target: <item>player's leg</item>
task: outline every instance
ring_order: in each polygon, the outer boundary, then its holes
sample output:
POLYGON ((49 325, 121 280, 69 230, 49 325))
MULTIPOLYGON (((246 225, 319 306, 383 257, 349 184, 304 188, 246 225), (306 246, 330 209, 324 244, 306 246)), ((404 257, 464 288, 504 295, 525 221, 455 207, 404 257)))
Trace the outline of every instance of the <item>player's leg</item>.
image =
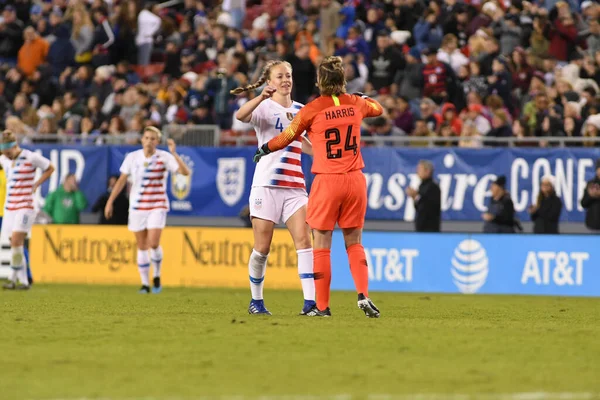
POLYGON ((21 232, 13 231, 11 235, 11 261, 12 275, 8 284, 4 285, 4 289, 22 289, 24 290, 29 289, 29 282, 27 276, 27 270, 26 261, 24 255, 24 243, 27 232, 21 232))
POLYGON ((250 255, 248 266, 250 287, 252 297, 247 311, 251 314, 260 314, 271 315, 264 303, 263 289, 267 266, 267 261, 270 250, 273 234, 275 224, 280 221, 282 211, 283 201, 274 195, 274 190, 270 188, 260 187, 252 187, 250 197, 250 212, 254 241, 253 249, 250 255))
POLYGON ((333 230, 325 230, 313 229, 314 249, 314 273, 316 294, 317 308, 326 316, 331 316, 330 307, 331 265, 331 246, 333 230))
POLYGON ((312 186, 307 209, 307 222, 313 231, 313 252, 315 285, 316 293, 317 308, 330 316, 329 304, 331 277, 331 242, 332 234, 339 216, 339 211, 342 199, 339 193, 343 193, 343 188, 340 184, 340 178, 336 175, 317 175, 312 186))
POLYGON ((306 222, 306 211, 308 200, 308 195, 304 189, 281 189, 286 195, 283 210, 283 219, 292 237, 297 253, 297 259, 298 271, 301 282, 304 298, 304 304, 300 315, 313 316, 318 316, 319 312, 316 306, 315 295, 314 272, 314 265, 312 243, 310 228, 306 222))
POLYGON ((249 278, 252 298, 248 310, 250 314, 264 314, 271 315, 264 304, 264 297, 263 293, 268 257, 274 230, 274 222, 256 217, 251 218, 254 240, 254 244, 252 252, 249 259, 248 270, 249 268, 249 278))
POLYGON ((148 230, 148 243, 151 263, 154 271, 152 293, 160 293, 162 289, 161 280, 161 269, 163 258, 163 251, 160 242, 162 231, 166 225, 166 219, 167 213, 163 210, 155 210, 150 213, 147 226, 148 230))
POLYGON ((15 289, 18 281, 18 269, 12 268, 13 264, 12 257, 13 259, 12 246, 12 233, 13 225, 15 217, 14 212, 7 211, 2 219, 1 232, 8 238, 11 245, 11 273, 9 277, 9 282, 3 285, 3 289, 15 289))
POLYGON ((150 281, 149 276, 150 264, 148 238, 148 231, 145 229, 138 231, 134 232, 135 237, 137 246, 137 263, 142 285, 139 291, 140 293, 145 294, 150 293, 150 281))
POLYGON ((365 313, 369 317, 379 317, 379 311, 368 296, 368 267, 365 253, 362 243, 362 230, 365 218, 367 206, 367 195, 366 180, 360 171, 347 175, 347 193, 342 205, 340 212, 339 225, 342 229, 351 272, 358 295, 358 305, 365 313))
MULTIPOLYGON (((12 219, 10 228, 11 232, 11 265, 13 272, 11 281, 13 289, 29 289, 30 286, 27 271, 27 261, 24 252, 24 246, 26 238, 32 227, 34 219, 34 214, 33 210, 23 209, 12 213, 12 219), (21 284, 17 285, 17 281, 21 284)), ((12 289, 10 283, 6 289, 12 289)))
POLYGON ((137 247, 137 263, 142 285, 139 291, 139 293, 145 294, 150 292, 149 273, 150 265, 148 238, 147 226, 148 222, 148 212, 133 211, 129 213, 128 220, 128 230, 134 233, 137 247))

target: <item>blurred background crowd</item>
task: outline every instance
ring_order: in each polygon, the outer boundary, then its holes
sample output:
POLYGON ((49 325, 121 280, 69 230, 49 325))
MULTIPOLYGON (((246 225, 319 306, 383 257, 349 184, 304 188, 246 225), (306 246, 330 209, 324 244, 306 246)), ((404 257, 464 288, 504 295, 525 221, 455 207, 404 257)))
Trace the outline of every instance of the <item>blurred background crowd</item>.
MULTIPOLYGON (((315 96, 315 67, 324 55, 337 54, 344 58, 349 92, 361 91, 378 98, 387 111, 384 116, 365 122, 364 135, 394 139, 377 141, 377 145, 403 144, 402 136, 456 138, 441 145, 469 147, 503 144, 484 140, 493 137, 515 137, 522 146, 553 146, 553 140, 531 141, 531 137, 597 137, 600 127, 598 100, 600 77, 600 5, 592 1, 464 0, 385 0, 381 1, 283 0, 172 1, 161 3, 137 0, 0 0, 0 112, 5 127, 41 142, 55 140, 51 134, 82 135, 97 143, 137 143, 144 125, 163 127, 168 124, 219 125, 223 137, 249 134, 251 127, 233 119, 237 108, 260 90, 237 98, 228 91, 257 80, 266 61, 277 58, 291 62, 295 83, 294 100, 305 103, 315 96)), ((571 145, 596 147, 600 142, 585 141, 571 145)))

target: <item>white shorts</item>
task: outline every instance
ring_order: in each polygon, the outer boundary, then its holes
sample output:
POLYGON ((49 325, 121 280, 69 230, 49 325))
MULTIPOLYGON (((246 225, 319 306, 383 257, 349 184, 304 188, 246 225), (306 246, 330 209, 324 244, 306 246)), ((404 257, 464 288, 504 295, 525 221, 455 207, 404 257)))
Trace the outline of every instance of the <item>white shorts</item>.
POLYGON ((249 204, 251 217, 254 217, 271 221, 277 224, 281 222, 286 223, 291 216, 302 207, 307 205, 308 201, 308 196, 306 190, 294 188, 258 187, 252 187, 250 194, 249 204))
POLYGON ((2 220, 2 225, 1 229, 3 237, 10 237, 13 232, 23 232, 29 234, 35 219, 36 213, 33 209, 21 209, 20 210, 10 211, 6 211, 2 220))
POLYGON ((166 223, 167 211, 162 209, 155 209, 157 210, 145 211, 130 211, 128 218, 128 229, 133 232, 139 232, 148 229, 165 229, 166 223))

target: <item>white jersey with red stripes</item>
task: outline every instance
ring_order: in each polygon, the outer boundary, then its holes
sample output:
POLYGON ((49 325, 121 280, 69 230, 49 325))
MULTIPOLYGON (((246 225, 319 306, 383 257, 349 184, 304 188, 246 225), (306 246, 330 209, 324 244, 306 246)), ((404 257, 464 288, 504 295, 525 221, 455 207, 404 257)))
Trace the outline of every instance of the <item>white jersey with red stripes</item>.
MULTIPOLYGON (((256 164, 256 168, 253 179, 252 187, 276 187, 305 189, 305 181, 301 166, 302 144, 301 140, 295 140, 286 148, 269 154, 261 158, 260 162, 256 164)), ((304 106, 300 103, 294 101, 291 107, 287 108, 270 99, 264 100, 253 112, 250 122, 255 129, 259 147, 281 133, 289 124, 299 110, 304 106)))
POLYGON ((44 171, 48 169, 50 165, 50 161, 41 155, 26 149, 23 149, 14 161, 3 155, 0 156, 0 162, 5 172, 7 188, 4 210, 8 212, 26 209, 34 210, 33 188, 36 172, 38 168, 44 171))
POLYGON ((123 174, 129 175, 132 180, 132 186, 130 194, 130 211, 148 211, 160 209, 168 211, 170 207, 167 192, 167 180, 168 172, 175 173, 179 168, 177 161, 173 155, 168 152, 157 149, 153 155, 149 157, 144 156, 144 151, 141 149, 130 153, 126 156, 119 171, 123 174))

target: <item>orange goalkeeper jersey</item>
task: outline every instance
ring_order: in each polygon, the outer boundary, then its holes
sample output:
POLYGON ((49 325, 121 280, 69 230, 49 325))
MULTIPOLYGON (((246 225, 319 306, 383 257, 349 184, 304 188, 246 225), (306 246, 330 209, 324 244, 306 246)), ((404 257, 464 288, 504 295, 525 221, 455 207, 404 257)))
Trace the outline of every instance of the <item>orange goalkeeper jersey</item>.
POLYGON ((313 148, 313 158, 312 173, 317 174, 339 174, 365 168, 360 149, 360 128, 363 118, 380 116, 384 110, 376 100, 355 95, 343 94, 339 96, 322 96, 314 100, 302 108, 297 114, 290 125, 278 136, 268 142, 269 150, 276 151, 284 148, 306 131, 313 148))

